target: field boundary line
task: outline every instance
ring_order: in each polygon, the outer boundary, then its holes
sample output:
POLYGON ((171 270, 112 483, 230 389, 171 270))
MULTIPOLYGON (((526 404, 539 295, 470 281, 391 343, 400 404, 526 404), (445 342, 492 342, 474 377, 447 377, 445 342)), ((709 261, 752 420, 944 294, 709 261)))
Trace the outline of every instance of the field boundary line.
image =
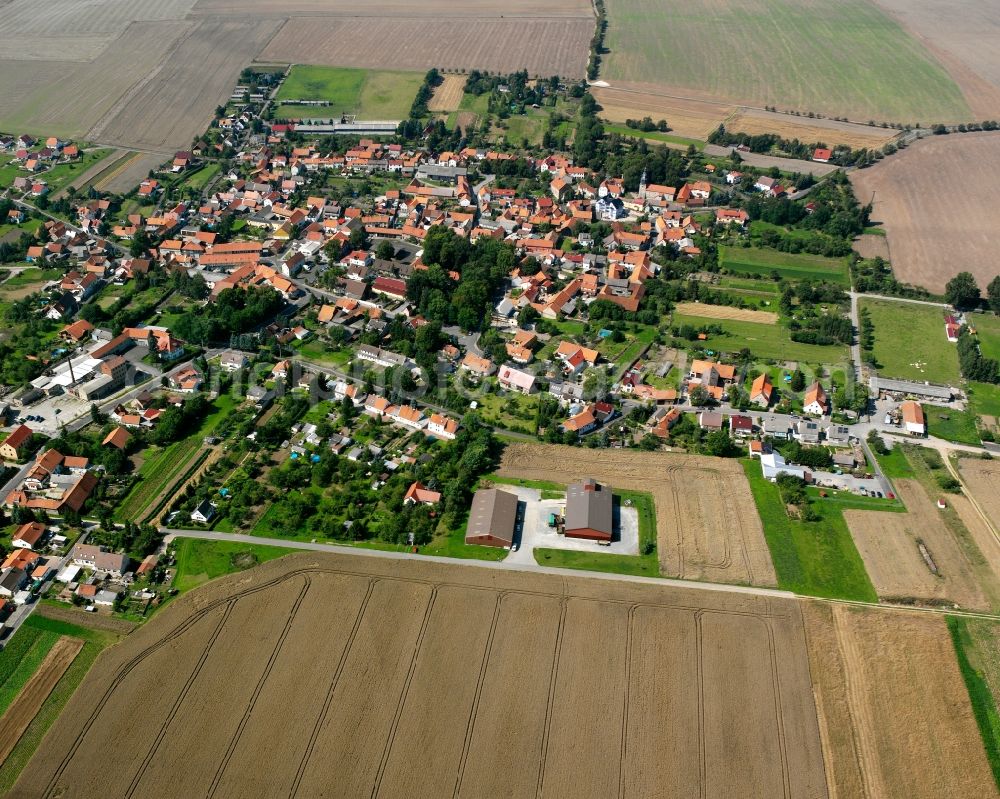
POLYGON ((222 759, 207 793, 207 797, 213 797, 219 785, 254 710, 260 695, 280 654, 286 639, 291 630, 300 608, 311 586, 311 577, 307 574, 304 578, 304 584, 290 612, 286 623, 264 668, 251 696, 250 700, 222 759))
POLYGON ((705 694, 703 641, 702 610, 698 609, 694 612, 695 622, 695 636, 697 703, 698 742, 699 778, 699 799, 705 799, 707 787, 707 745, 705 737, 705 694))
POLYGON ((543 790, 548 747, 555 699, 556 687, 562 648, 569 597, 564 595, 561 602, 560 613, 556 638, 554 643, 552 664, 550 668, 549 686, 541 746, 538 773, 536 784, 536 799, 541 799, 543 790))
POLYGON ((432 589, 415 643, 409 666, 385 744, 370 796, 374 799, 379 794, 381 784, 390 756, 395 736, 416 668, 426 631, 429 625, 438 594, 440 585, 436 583, 432 589))
POLYGON ((363 620, 370 599, 379 580, 369 576, 368 586, 364 597, 361 602, 350 633, 346 642, 326 695, 323 705, 316 721, 289 792, 290 797, 296 796, 315 747, 320 731, 328 713, 337 686, 352 647, 363 620))
POLYGON ((458 799, 461 793, 461 788, 468 756, 470 750, 482 692, 492 653, 493 643, 501 610, 502 602, 507 593, 506 591, 499 591, 497 595, 494 611, 485 647, 473 701, 469 717, 453 795, 454 799, 458 799))
POLYGON ((780 678, 774 632, 772 623, 769 619, 764 624, 767 634, 770 667, 774 696, 774 707, 778 738, 783 794, 786 799, 790 799, 791 795, 790 775, 788 767, 787 746, 784 715, 782 707, 780 678))
POLYGON ((130 799, 135 793, 147 768, 155 756, 165 736, 169 727, 176 716, 201 672, 225 626, 238 599, 232 599, 228 604, 213 632, 208 644, 203 650, 193 670, 187 679, 163 722, 155 739, 133 778, 125 795, 126 799, 130 799))
POLYGON ((631 667, 633 644, 633 625, 636 608, 640 605, 633 605, 628 609, 625 646, 623 700, 621 728, 621 741, 619 767, 619 799, 625 799, 626 793, 626 775, 629 716, 631 676, 631 667))

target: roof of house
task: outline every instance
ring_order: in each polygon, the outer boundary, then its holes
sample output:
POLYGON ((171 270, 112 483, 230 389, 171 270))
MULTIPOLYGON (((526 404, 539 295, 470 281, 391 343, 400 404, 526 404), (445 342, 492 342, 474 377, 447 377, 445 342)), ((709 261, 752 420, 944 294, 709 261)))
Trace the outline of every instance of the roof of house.
POLYGON ((804 406, 807 407, 815 402, 821 405, 825 408, 828 403, 827 395, 824 389, 820 383, 817 381, 807 388, 804 398, 804 406))
POLYGON ((904 422, 910 425, 910 423, 924 425, 925 419, 922 407, 919 403, 912 401, 902 402, 900 408, 904 422))
POLYGON ((127 430, 122 427, 117 427, 110 431, 102 442, 102 446, 112 445, 119 449, 125 449, 131 437, 127 430))
POLYGON ((467 528, 467 537, 482 537, 489 536, 502 541, 509 545, 513 540, 518 508, 518 496, 509 492, 493 488, 479 490, 474 495, 467 528))
POLYGON ((12 536, 12 540, 19 540, 23 541, 32 547, 40 540, 45 533, 46 527, 43 523, 37 522, 30 522, 20 526, 12 536))
POLYGON ((592 477, 581 482, 572 484, 567 488, 566 503, 565 530, 570 531, 588 529, 603 533, 610 538, 613 528, 613 496, 610 488, 600 485, 592 477))
POLYGON ((762 395, 769 400, 773 390, 773 386, 769 374, 765 373, 760 374, 754 381, 750 393, 751 400, 758 395, 762 395))
POLYGON ((409 488, 404 497, 404 501, 411 500, 421 503, 429 503, 436 504, 441 501, 441 496, 440 492, 433 491, 425 488, 419 481, 415 481, 409 488))
POLYGON ((9 446, 15 450, 19 450, 20 447, 32 437, 33 431, 26 425, 23 424, 18 427, 1 443, 9 446))

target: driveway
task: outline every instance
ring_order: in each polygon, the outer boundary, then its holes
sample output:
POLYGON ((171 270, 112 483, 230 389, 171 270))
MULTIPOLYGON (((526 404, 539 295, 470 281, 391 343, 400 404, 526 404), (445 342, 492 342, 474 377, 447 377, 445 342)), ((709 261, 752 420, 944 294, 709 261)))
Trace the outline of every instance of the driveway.
POLYGON ((625 555, 638 555, 639 550, 638 533, 638 514, 634 507, 616 506, 614 528, 616 532, 615 538, 609 546, 602 546, 593 541, 567 537, 559 534, 548 522, 551 514, 562 515, 565 505, 565 499, 541 499, 541 492, 536 489, 505 485, 501 489, 516 494, 520 500, 519 523, 515 531, 515 542, 518 546, 517 552, 512 550, 504 560, 504 563, 535 565, 534 552, 535 548, 545 548, 625 555))

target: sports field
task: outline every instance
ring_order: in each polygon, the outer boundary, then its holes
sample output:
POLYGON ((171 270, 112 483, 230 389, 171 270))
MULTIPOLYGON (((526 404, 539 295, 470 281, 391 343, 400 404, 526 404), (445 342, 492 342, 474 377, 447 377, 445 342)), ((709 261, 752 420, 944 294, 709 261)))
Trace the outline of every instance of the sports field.
POLYGON ((694 4, 680 0, 608 0, 607 53, 600 77, 613 86, 625 82, 659 85, 677 94, 844 117, 857 121, 942 122, 971 120, 971 112, 957 84, 916 38, 868 0, 842 0, 834 4, 817 0, 708 0, 694 4))
POLYGON ((771 249, 720 246, 719 251, 719 266, 737 274, 757 274, 767 277, 773 273, 790 280, 823 280, 848 287, 850 281, 846 259, 840 258, 828 258, 816 255, 786 253, 771 249))
POLYGON ((869 311, 875 330, 874 354, 880 373, 886 377, 945 384, 957 382, 960 376, 956 346, 948 342, 945 334, 942 309, 910 303, 862 299, 859 308, 869 311))
POLYGON ((344 113, 353 114, 364 120, 389 120, 406 118, 424 76, 417 72, 397 72, 321 66, 295 65, 280 88, 276 98, 280 105, 276 112, 278 117, 334 117, 344 113), (295 105, 291 100, 327 101, 329 106, 295 105))

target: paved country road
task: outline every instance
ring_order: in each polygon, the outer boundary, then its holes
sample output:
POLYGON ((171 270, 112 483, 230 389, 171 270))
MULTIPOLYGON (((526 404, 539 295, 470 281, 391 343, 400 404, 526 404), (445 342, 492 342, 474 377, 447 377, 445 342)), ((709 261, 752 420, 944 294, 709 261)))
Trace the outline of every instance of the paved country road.
POLYGON ((406 551, 389 551, 314 542, 309 542, 198 530, 171 528, 159 528, 165 535, 165 545, 178 538, 225 541, 281 547, 291 550, 329 552, 339 554, 402 560, 418 560, 449 565, 469 566, 495 570, 533 572, 562 577, 581 577, 620 582, 620 581, 707 591, 732 593, 769 598, 789 599, 800 598, 870 608, 881 608, 898 612, 944 614, 996 620, 997 616, 992 614, 966 611, 949 607, 925 607, 801 596, 788 591, 766 588, 702 582, 660 577, 648 577, 541 566, 536 564, 452 558, 417 554, 406 551))

